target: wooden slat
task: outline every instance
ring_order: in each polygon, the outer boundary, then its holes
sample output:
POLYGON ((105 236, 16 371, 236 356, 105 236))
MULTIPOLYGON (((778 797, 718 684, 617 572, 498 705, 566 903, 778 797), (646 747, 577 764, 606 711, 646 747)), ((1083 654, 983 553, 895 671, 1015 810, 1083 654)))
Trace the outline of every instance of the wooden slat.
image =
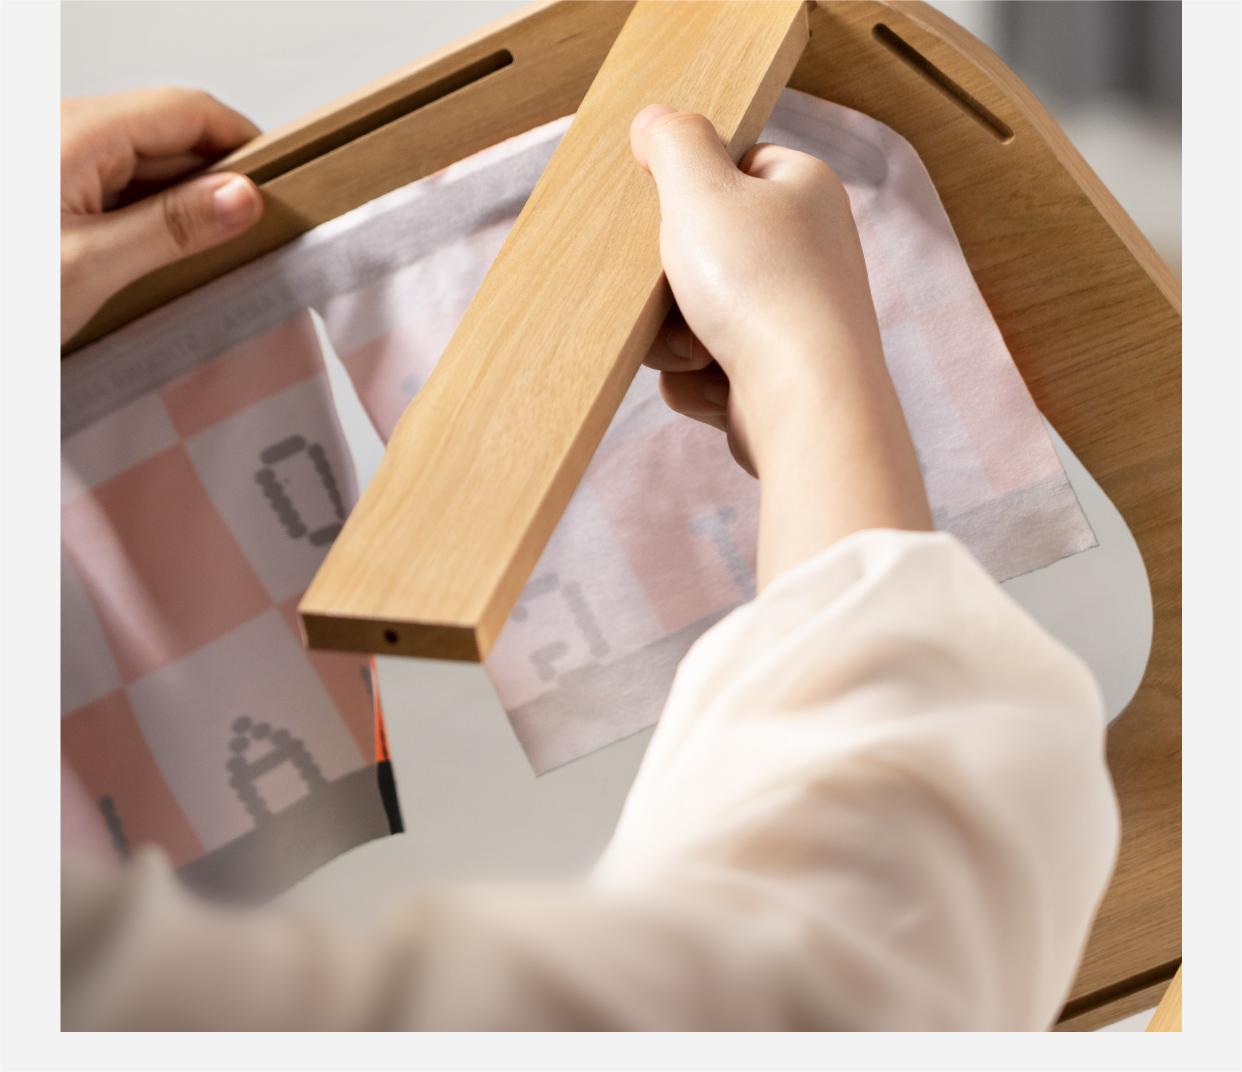
POLYGON ((310 647, 476 659, 488 653, 671 304, 658 252, 659 211, 653 183, 631 158, 630 121, 646 104, 660 102, 704 114, 713 122, 735 160, 755 141, 806 43, 806 7, 800 0, 762 3, 638 3, 429 380, 400 420, 375 477, 331 549, 299 607, 310 647))
POLYGON ((1180 966, 1160 1001, 1147 1028, 1151 1032, 1180 1032, 1182 1028, 1182 971, 1180 966))

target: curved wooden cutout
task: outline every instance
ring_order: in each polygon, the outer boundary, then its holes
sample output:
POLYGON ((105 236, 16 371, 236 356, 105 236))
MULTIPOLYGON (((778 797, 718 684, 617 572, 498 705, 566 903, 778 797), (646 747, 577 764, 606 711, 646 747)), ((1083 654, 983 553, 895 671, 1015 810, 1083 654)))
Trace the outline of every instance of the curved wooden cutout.
POLYGON ((790 85, 865 112, 901 133, 917 149, 945 205, 975 279, 1037 404, 1122 513, 1143 554, 1154 599, 1152 649, 1143 683, 1108 735, 1108 757, 1121 804, 1123 837, 1117 872, 1099 914, 1069 1003, 1077 1010, 1118 1002, 1132 989, 1150 985, 1151 971, 1171 972, 1180 955, 1180 289, 1167 267, 1031 93, 993 53, 945 16, 921 3, 820 3, 812 16, 810 43, 790 85), (884 27, 1013 132, 1002 141, 951 93, 889 44, 877 27, 884 27))
MULTIPOLYGON (((1108 734, 1108 755, 1123 814, 1123 842, 1116 876, 1102 906, 1067 1011, 1068 1026, 1105 1023, 1142 991, 1171 978, 1180 957, 1180 288, 1170 272, 1039 103, 993 53, 950 20, 922 3, 819 0, 810 16, 811 42, 789 84, 864 112, 888 124, 914 145, 933 178, 979 286, 1038 405, 1123 514, 1141 549, 1152 588, 1154 611, 1152 650, 1143 684, 1108 734)), ((245 148, 227 166, 262 175, 278 160, 291 161, 325 131, 348 122, 368 131, 263 183, 269 212, 257 232, 144 279, 115 298, 70 345, 74 348, 376 196, 522 131, 575 110, 629 12, 629 2, 573 2, 530 9, 245 148), (399 104, 505 50, 513 61, 405 113, 399 104)))

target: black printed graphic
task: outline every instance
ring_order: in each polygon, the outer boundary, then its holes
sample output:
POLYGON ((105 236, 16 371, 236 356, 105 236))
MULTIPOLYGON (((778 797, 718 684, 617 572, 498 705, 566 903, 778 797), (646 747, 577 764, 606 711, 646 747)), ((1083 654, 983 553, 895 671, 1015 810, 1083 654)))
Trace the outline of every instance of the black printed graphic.
MULTIPOLYGON (((534 599, 559 591, 567 606, 582 638, 592 656, 600 660, 609 653, 610 648, 578 582, 568 582, 562 586, 556 574, 548 574, 531 580, 522 594, 521 601, 515 607, 511 616, 514 621, 521 622, 528 618, 530 612, 528 604, 534 599)), ((553 641, 532 651, 529 657, 541 681, 551 681, 558 675, 553 663, 569 654, 569 645, 562 641, 553 641)))
POLYGON ((540 679, 546 681, 552 681, 556 676, 556 671, 553 663, 567 654, 569 650, 568 645, 558 640, 545 645, 531 652, 530 659, 540 679))
POLYGON ((255 785, 259 778, 285 763, 292 765, 309 791, 314 792, 325 787, 328 783, 302 740, 285 729, 274 729, 266 722, 253 722, 249 717, 241 716, 232 723, 233 736, 228 745, 233 754, 225 765, 230 774, 229 783, 257 824, 272 817, 272 813, 255 785), (256 755, 251 747, 256 744, 265 749, 256 755))
POLYGON ((255 479, 281 525, 291 539, 307 538, 312 546, 324 546, 330 543, 340 531, 346 515, 345 504, 325 449, 318 443, 308 443, 302 435, 291 435, 271 445, 262 451, 260 457, 263 467, 256 471, 255 479), (328 498, 335 520, 312 529, 308 525, 284 489, 289 480, 281 480, 275 466, 292 463, 303 453, 311 464, 328 498))
POLYGON ((739 590, 746 598, 752 598, 756 592, 753 574, 745 558, 733 537, 732 528, 737 519, 736 510, 732 507, 721 507, 714 512, 696 519, 691 524, 691 530, 694 535, 708 538, 713 544, 739 590))
POLYGON ((102 796, 97 803, 118 856, 122 861, 130 856, 130 847, 114 801, 111 796, 102 796))

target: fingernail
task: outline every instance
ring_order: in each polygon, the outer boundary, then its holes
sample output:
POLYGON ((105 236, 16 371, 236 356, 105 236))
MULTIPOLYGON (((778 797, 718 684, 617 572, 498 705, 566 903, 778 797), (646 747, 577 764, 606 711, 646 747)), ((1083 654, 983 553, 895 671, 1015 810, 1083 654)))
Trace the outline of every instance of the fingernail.
POLYGON ((641 110, 634 118, 632 126, 635 131, 642 131, 658 118, 676 110, 664 104, 652 104, 641 110))
POLYGON ((723 405, 727 402, 729 390, 727 383, 714 381, 710 381, 703 386, 702 393, 704 399, 710 403, 718 405, 723 405))
POLYGON ((248 222, 256 216, 256 200, 250 182, 239 176, 235 176, 212 192, 212 198, 214 211, 218 222, 225 228, 235 227, 248 222))
POLYGON ((691 359, 693 355, 693 334, 686 328, 677 327, 666 330, 665 335, 665 341, 668 348, 673 355, 679 358, 687 360, 691 359))

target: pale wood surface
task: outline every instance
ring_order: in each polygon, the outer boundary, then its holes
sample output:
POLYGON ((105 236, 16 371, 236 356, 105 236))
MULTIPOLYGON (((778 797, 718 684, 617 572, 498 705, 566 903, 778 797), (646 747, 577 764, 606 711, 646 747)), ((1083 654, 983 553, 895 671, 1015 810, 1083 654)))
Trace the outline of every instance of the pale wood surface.
POLYGON ((806 43, 806 8, 800 0, 762 3, 638 3, 430 377, 396 427, 380 467, 330 551, 298 608, 311 647, 477 659, 484 657, 497 636, 672 303, 658 255, 659 209, 653 182, 634 162, 629 143, 630 120, 647 104, 660 102, 708 116, 735 159, 755 142, 806 43))
POLYGON ((1180 967, 1164 994, 1147 1028, 1151 1032, 1180 1032, 1182 1028, 1182 971, 1180 967))
MULTIPOLYGON (((1122 809, 1124 835, 1118 870, 1097 922, 1067 1009, 1067 1028, 1096 1027, 1156 1002, 1180 957, 1180 291, 1169 271, 1033 96, 991 52, 945 17, 921 4, 891 4, 870 0, 841 4, 821 2, 811 14, 811 43, 789 84, 871 114, 904 135, 918 151, 936 184, 979 285, 1038 404, 1119 508, 1139 543, 1151 580, 1155 617, 1151 659, 1138 693, 1109 733, 1108 755, 1122 809), (882 23, 1013 132, 1004 142, 957 99, 875 36, 882 23)), ((380 92, 404 96, 500 49, 509 49, 514 63, 262 185, 276 222, 261 234, 150 277, 116 299, 83 333, 97 336, 335 215, 472 152, 576 109, 629 11, 628 1, 539 7, 379 83, 380 92)), ((345 108, 370 109, 365 91, 343 103, 345 108)), ((298 124, 281 136, 302 145, 298 124)), ((314 117, 331 124, 335 105, 314 117)))

